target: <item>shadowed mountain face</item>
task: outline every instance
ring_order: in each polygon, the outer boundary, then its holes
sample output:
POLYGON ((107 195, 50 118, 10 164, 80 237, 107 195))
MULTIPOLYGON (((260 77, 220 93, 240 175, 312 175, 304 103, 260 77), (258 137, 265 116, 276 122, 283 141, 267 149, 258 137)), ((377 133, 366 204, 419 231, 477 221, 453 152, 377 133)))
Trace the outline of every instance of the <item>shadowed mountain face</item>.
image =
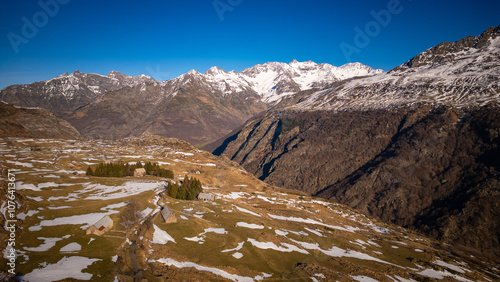
POLYGON ((439 53, 452 60, 437 59, 435 47, 417 56, 419 64, 402 65, 389 73, 367 78, 357 78, 336 83, 324 90, 311 93, 300 93, 288 99, 261 117, 248 123, 211 147, 215 153, 224 155, 241 164, 260 179, 276 185, 293 188, 315 195, 337 201, 384 220, 417 230, 448 241, 488 251, 500 249, 500 162, 500 91, 498 85, 500 73, 500 45, 499 28, 490 28, 483 35, 465 40, 470 46, 463 46, 459 43, 440 45, 449 47, 448 51, 440 49, 439 53))
POLYGON ((304 112, 286 111, 267 115, 248 124, 216 151, 239 163, 262 180, 275 185, 292 188, 349 205, 367 214, 450 241, 483 249, 500 249, 499 239, 500 165, 500 109, 495 106, 487 106, 457 113, 453 108, 400 109, 388 111, 378 110, 340 113, 328 112, 304 112))

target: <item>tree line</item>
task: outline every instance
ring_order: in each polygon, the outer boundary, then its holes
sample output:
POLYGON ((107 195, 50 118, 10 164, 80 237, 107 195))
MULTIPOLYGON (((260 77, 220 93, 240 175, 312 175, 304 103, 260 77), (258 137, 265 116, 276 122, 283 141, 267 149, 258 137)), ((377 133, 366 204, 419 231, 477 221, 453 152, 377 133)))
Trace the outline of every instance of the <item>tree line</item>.
POLYGON ((173 171, 171 170, 160 168, 156 162, 145 162, 144 167, 139 160, 136 164, 122 163, 100 163, 93 171, 90 165, 87 169, 86 174, 87 176, 106 177, 117 177, 134 176, 135 169, 140 168, 144 168, 147 175, 149 175, 173 179, 174 177, 173 171))
POLYGON ((168 196, 176 199, 187 200, 195 200, 199 194, 203 191, 201 183, 198 179, 194 178, 190 178, 186 175, 181 185, 174 183, 169 182, 167 186, 167 192, 168 196))

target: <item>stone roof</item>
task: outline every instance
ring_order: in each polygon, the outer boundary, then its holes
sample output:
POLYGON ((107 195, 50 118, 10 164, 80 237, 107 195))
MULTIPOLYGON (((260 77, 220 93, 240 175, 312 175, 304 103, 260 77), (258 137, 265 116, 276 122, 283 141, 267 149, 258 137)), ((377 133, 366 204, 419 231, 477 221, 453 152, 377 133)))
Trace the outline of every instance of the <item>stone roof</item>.
POLYGON ((105 216, 93 225, 99 230, 103 230, 100 228, 104 227, 105 228, 114 222, 113 221, 113 220, 108 216, 110 215, 107 215, 105 216))
POLYGON ((167 220, 168 218, 171 214, 172 213, 170 209, 166 206, 161 210, 161 214, 164 220, 167 220))

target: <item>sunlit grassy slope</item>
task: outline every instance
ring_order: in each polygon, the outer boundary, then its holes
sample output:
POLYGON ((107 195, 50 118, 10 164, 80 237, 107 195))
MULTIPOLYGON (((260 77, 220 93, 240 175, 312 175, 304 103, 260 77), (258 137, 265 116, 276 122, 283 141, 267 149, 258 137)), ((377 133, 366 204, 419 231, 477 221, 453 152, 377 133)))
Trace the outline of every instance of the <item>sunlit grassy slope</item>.
MULTIPOLYGON (((386 225, 369 218, 345 206, 267 185, 246 172, 233 162, 197 149, 182 141, 148 135, 116 141, 90 141, 5 138, 0 140, 1 166, 15 173, 18 202, 17 215, 21 229, 17 230, 16 241, 19 256, 16 261, 16 272, 25 279, 33 281, 76 279, 98 281, 133 281, 134 277, 155 281, 175 280, 296 281, 368 280, 395 281, 434 279, 481 280, 485 281, 500 279, 498 267, 478 257, 409 232, 399 227, 386 225), (184 201, 168 198, 163 187, 164 179, 151 177, 137 178, 100 178, 84 176, 86 168, 108 160, 128 162, 153 161, 174 171, 177 182, 187 174, 201 179, 205 192, 214 194, 218 198, 214 202, 184 201), (120 222, 120 214, 131 199, 137 199, 140 209, 140 219, 132 230, 124 231, 120 222), (86 228, 104 216, 109 214, 114 221, 113 229, 101 236, 85 235, 86 228), (164 223, 158 211, 166 205, 173 211, 177 219, 176 223, 164 223)), ((0 247, 5 250, 7 231, 0 233, 0 247)), ((2 189, 1 212, 6 214, 5 189, 2 189)), ((3 261, 4 276, 7 270, 3 261)))

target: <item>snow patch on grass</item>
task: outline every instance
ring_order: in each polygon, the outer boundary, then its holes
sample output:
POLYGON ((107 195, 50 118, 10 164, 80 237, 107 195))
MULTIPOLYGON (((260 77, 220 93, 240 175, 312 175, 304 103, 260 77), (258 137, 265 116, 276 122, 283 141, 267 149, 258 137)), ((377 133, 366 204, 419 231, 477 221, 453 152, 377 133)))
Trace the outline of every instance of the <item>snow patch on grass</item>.
POLYGON ((161 229, 155 225, 153 225, 154 229, 153 237, 152 242, 154 244, 166 244, 170 241, 176 243, 176 242, 173 237, 172 237, 165 231, 161 229))
POLYGON ((57 281, 66 279, 91 280, 94 274, 86 273, 81 272, 95 262, 102 259, 92 259, 84 257, 76 256, 72 257, 65 257, 61 259, 61 260, 54 264, 49 264, 41 268, 36 269, 22 277, 22 281, 33 281, 44 282, 57 281))
POLYGON ((238 222, 237 224, 236 222, 236 227, 242 227, 252 229, 264 229, 264 226, 263 225, 251 224, 243 222, 238 222))
POLYGON ((323 235, 322 231, 318 229, 312 229, 305 227, 304 229, 308 231, 309 232, 321 237, 325 237, 325 235, 323 235))
POLYGON ((432 269, 426 269, 420 272, 417 272, 417 274, 428 277, 438 279, 443 279, 446 277, 451 277, 459 281, 468 282, 472 282, 471 280, 467 279, 455 274, 453 274, 445 270, 446 271, 440 271, 432 269))
POLYGON ((241 259, 243 256, 243 254, 239 252, 237 252, 232 255, 232 256, 237 259, 241 259))
POLYGON ((371 278, 371 277, 359 275, 360 276, 351 276, 351 279, 352 277, 355 281, 366 282, 378 282, 378 280, 371 278))
POLYGON ((466 269, 463 268, 456 265, 450 264, 440 260, 433 261, 434 265, 435 264, 455 271, 459 273, 465 273, 466 269))
POLYGON ((207 233, 225 234, 229 233, 223 228, 207 228, 201 233, 197 236, 193 237, 184 237, 184 239, 189 241, 198 242, 199 244, 203 244, 207 233))
POLYGON ((268 214, 271 218, 281 220, 310 224, 319 225, 327 227, 334 229, 350 232, 360 231, 359 230, 359 228, 355 228, 350 226, 346 227, 343 227, 326 224, 316 220, 312 219, 308 219, 297 217, 288 217, 270 214, 268 214))
POLYGON ((67 238, 65 235, 66 238, 52 238, 38 237, 38 239, 45 241, 40 246, 36 247, 24 247, 25 250, 33 252, 42 252, 50 250, 53 246, 54 247, 57 242, 70 237, 68 236, 67 238))
POLYGON ((114 204, 101 208, 101 210, 106 210, 106 213, 93 213, 89 214, 77 215, 65 217, 56 218, 52 220, 43 220, 37 225, 29 227, 29 231, 39 231, 44 226, 70 225, 84 225, 80 228, 85 229, 99 220, 106 215, 112 214, 119 213, 119 212, 115 210, 111 210, 111 208, 115 208, 121 206, 122 202, 118 204, 114 204))
POLYGON ((81 250, 82 249, 81 245, 75 242, 74 242, 65 246, 60 249, 60 252, 64 253, 67 252, 76 252, 81 250))
POLYGON ((345 250, 338 247, 334 246, 327 250, 320 248, 318 243, 310 243, 298 241, 291 239, 289 239, 293 242, 308 250, 317 250, 323 253, 332 257, 350 257, 359 259, 364 260, 369 260, 378 262, 391 265, 396 265, 380 259, 371 256, 367 254, 351 250, 345 250))
POLYGON ((168 266, 173 266, 179 268, 189 268, 193 267, 199 271, 203 271, 210 272, 214 274, 233 281, 242 282, 247 282, 254 281, 254 279, 250 277, 239 276, 239 275, 229 273, 220 269, 204 266, 191 262, 181 262, 168 258, 163 259, 159 259, 155 261, 161 263, 162 263, 168 266))
POLYGON ((305 254, 310 254, 307 251, 299 248, 297 246, 286 243, 281 243, 281 246, 278 246, 272 242, 260 242, 254 239, 250 238, 248 238, 247 242, 251 243, 254 247, 261 249, 270 249, 282 252, 292 252, 294 251, 305 254))
POLYGON ((242 249, 245 242, 245 241, 238 243, 238 246, 237 247, 232 249, 228 249, 221 251, 222 253, 234 251, 238 251, 242 249))
POLYGON ((239 207, 235 205, 233 205, 235 208, 242 212, 243 212, 259 217, 261 217, 261 215, 256 213, 244 208, 239 207))
POLYGON ((26 198, 39 202, 43 201, 43 198, 40 196, 35 197, 27 196, 26 197, 26 198))
POLYGON ((29 210, 27 214, 23 212, 18 214, 17 213, 17 218, 21 220, 25 220, 27 216, 28 217, 29 217, 35 214, 39 213, 39 211, 37 210, 29 210))

